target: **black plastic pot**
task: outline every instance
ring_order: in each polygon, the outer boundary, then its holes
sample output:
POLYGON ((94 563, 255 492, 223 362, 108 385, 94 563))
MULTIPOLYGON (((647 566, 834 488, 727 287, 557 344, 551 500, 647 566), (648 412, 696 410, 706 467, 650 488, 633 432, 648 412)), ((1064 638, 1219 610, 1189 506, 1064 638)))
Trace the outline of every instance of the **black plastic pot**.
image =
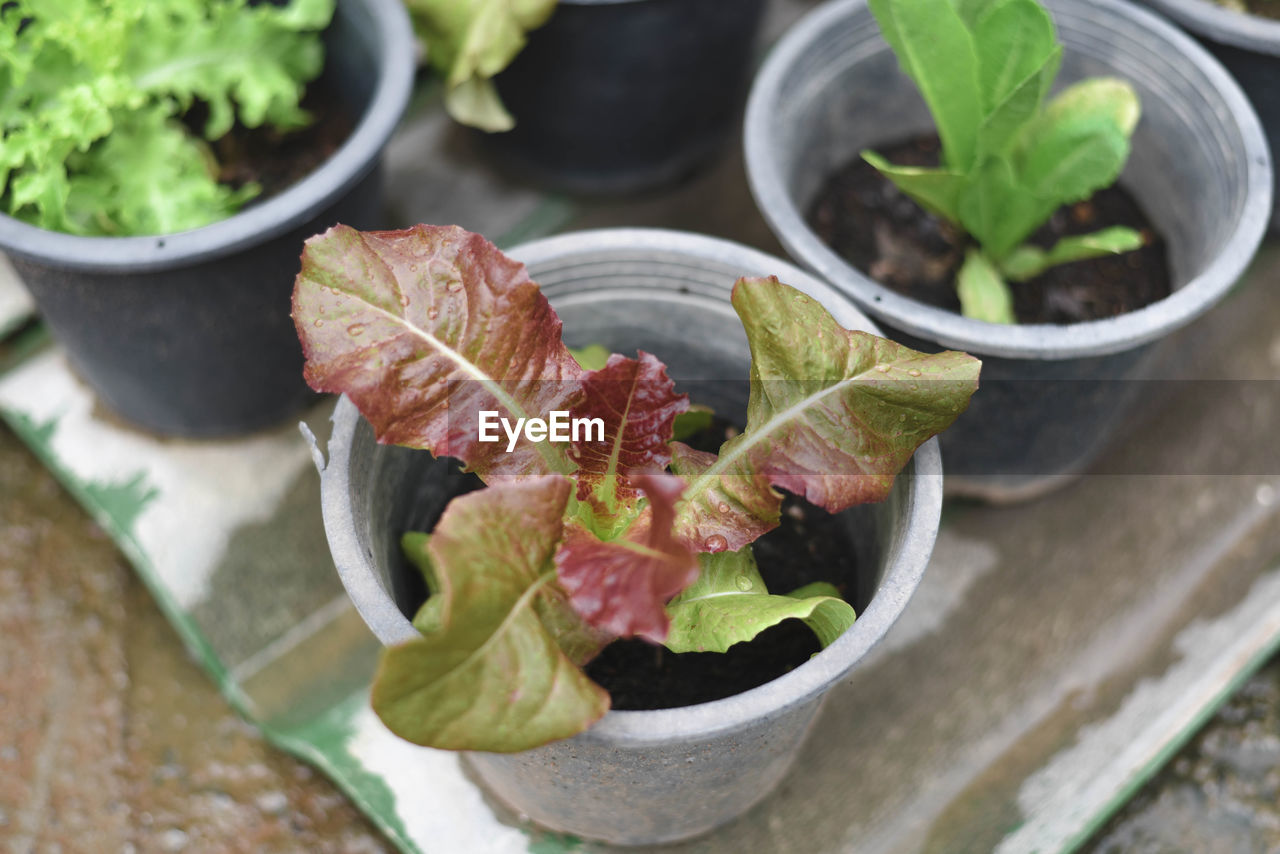
POLYGON ((579 193, 618 193, 648 188, 684 178, 725 143, 735 128, 752 67, 764 0, 561 0, 549 23, 529 34, 528 44, 508 69, 496 78, 497 89, 516 122, 515 130, 485 136, 491 151, 504 165, 550 188, 579 193))
MULTIPOLYGON (((1273 153, 1280 138, 1280 21, 1237 12, 1221 6, 1211 0, 1142 0, 1148 5, 1172 19, 1194 35, 1234 76, 1251 101, 1263 125, 1273 153)), ((1273 209, 1271 232, 1280 231, 1280 218, 1273 209)), ((1276 174, 1276 190, 1272 198, 1280 194, 1280 170, 1276 174)))
POLYGON ((321 167, 288 190, 219 223, 173 235, 119 238, 80 237, 41 229, 0 215, 0 243, 34 296, 40 312, 76 370, 112 411, 131 423, 164 434, 205 437, 249 432, 280 421, 307 405, 312 395, 301 379, 302 357, 289 313, 291 291, 303 239, 338 222, 372 228, 382 226, 380 154, 407 103, 415 67, 408 20, 398 0, 341 0, 326 36, 326 76, 348 109, 359 119, 350 139, 321 167))

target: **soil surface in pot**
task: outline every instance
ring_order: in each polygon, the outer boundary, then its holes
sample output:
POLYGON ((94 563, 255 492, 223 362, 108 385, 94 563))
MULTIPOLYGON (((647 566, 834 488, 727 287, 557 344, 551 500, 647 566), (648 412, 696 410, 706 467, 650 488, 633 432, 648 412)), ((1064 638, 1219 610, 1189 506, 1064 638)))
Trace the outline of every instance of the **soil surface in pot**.
MULTIPOLYGON (((639 639, 617 640, 586 666, 586 674, 610 692, 614 710, 647 710, 679 707, 718 700, 763 685, 801 665, 822 648, 811 630, 799 620, 786 620, 748 642, 736 644, 724 653, 676 653, 639 639)), ((783 594, 809 583, 823 581, 835 584, 842 596, 860 612, 866 604, 858 599, 857 571, 847 529, 838 518, 789 494, 784 501, 780 526, 753 543, 758 567, 770 593, 783 594)), ((718 418, 711 427, 685 441, 693 447, 714 453, 736 431, 718 418)))
MULTIPOLYGON (((921 208, 859 156, 828 178, 811 206, 807 219, 817 234, 833 250, 875 280, 911 298, 958 313, 960 306, 954 282, 971 239, 961 230, 921 208)), ((1098 192, 1088 201, 1062 206, 1029 240, 1046 249, 1062 237, 1084 234, 1120 224, 1143 233, 1147 245, 1133 252, 1057 266, 1028 282, 1011 284, 1018 323, 1067 324, 1110 317, 1144 307, 1171 294, 1171 280, 1165 243, 1131 194, 1115 185, 1098 192)), ((875 147, 891 164, 936 168, 941 154, 937 136, 926 136, 875 147)))
MULTIPOLYGON (((310 84, 300 105, 314 118, 310 125, 296 130, 284 131, 267 126, 249 128, 237 122, 227 134, 209 143, 219 166, 218 181, 238 188, 255 182, 263 189, 248 205, 257 204, 281 193, 317 169, 336 152, 352 133, 357 121, 326 79, 321 77, 310 84)), ((185 123, 200 136, 208 110, 197 104, 184 118, 185 123)))
MULTIPOLYGON (((786 620, 748 642, 733 645, 726 653, 676 653, 639 639, 617 640, 586 666, 587 675, 610 692, 614 710, 647 710, 679 707, 722 699, 765 684, 803 664, 822 648, 811 630, 799 620, 786 620)), ((752 544, 760 570, 769 592, 783 594, 809 583, 823 581, 834 582, 844 598, 861 613, 862 605, 856 598, 855 574, 848 532, 837 518, 790 495, 784 501, 781 526, 752 544)))

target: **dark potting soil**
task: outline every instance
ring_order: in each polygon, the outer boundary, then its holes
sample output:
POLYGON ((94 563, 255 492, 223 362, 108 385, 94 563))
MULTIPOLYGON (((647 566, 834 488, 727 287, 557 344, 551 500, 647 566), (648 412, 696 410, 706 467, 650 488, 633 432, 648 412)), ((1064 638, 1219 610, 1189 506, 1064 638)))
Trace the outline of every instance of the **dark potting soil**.
MULTIPOLYGON (((787 620, 749 641, 732 646, 726 653, 676 653, 639 639, 616 640, 586 667, 587 675, 610 692, 614 710, 647 710, 686 706, 725 698, 759 686, 792 671, 821 649, 812 631, 799 620, 787 620)), ((783 594, 809 583, 820 581, 834 582, 844 598, 862 611, 856 597, 854 566, 847 532, 837 518, 791 495, 784 500, 781 526, 752 544, 759 567, 769 592, 783 594)))
MULTIPOLYGON (((248 128, 237 122, 228 134, 209 143, 219 166, 218 181, 238 188, 256 182, 262 190, 249 204, 257 204, 279 194, 317 169, 336 152, 352 133, 356 121, 331 86, 321 77, 309 85, 301 105, 313 118, 307 127, 286 131, 267 126, 248 128)), ((207 115, 201 105, 196 105, 183 120, 199 135, 207 115)))
MULTIPOLYGON (((961 310, 954 282, 971 240, 963 231, 921 208, 859 156, 829 177, 811 206, 807 219, 818 235, 833 250, 875 280, 911 298, 955 312, 961 310)), ((1061 207, 1029 240, 1045 249, 1063 237, 1088 233, 1119 224, 1136 229, 1145 237, 1146 245, 1134 252, 1060 265, 1027 282, 1011 284, 1018 323, 1066 324, 1110 317, 1132 311, 1170 295, 1171 281, 1165 243, 1134 198, 1118 185, 1097 192, 1090 200, 1061 207)), ((924 136, 875 148, 889 163, 933 168, 939 164, 940 146, 936 136, 924 136)))
MULTIPOLYGON (((718 700, 754 688, 781 676, 807 661, 821 647, 812 631, 799 620, 787 620, 750 640, 733 646, 725 653, 673 653, 663 647, 637 639, 617 640, 586 666, 586 674, 610 692, 614 710, 646 710, 679 707, 718 700)), ((784 500, 780 526, 752 544, 758 566, 769 592, 783 594, 810 583, 823 581, 835 584, 841 595, 861 613, 864 603, 857 600, 856 570, 845 526, 834 516, 789 494, 784 500)), ((733 430, 722 419, 714 419, 712 426, 686 441, 699 450, 716 451, 733 430)))

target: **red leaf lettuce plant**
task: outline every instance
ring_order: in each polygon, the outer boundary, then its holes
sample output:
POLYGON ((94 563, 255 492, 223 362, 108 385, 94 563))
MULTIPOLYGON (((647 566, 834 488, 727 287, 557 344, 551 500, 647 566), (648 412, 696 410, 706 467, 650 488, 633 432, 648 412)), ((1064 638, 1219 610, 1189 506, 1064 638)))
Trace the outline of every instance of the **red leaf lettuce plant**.
POLYGON ((731 294, 751 346, 751 383, 746 429, 712 455, 672 440, 674 421, 690 407, 655 355, 611 356, 596 370, 585 370, 561 341, 561 322, 525 269, 479 236, 454 227, 419 226, 401 231, 363 233, 339 225, 307 242, 294 294, 294 317, 306 357, 305 377, 316 390, 346 393, 372 424, 380 440, 458 458, 488 486, 451 501, 432 534, 406 534, 405 552, 423 573, 431 594, 413 621, 423 637, 385 651, 373 690, 373 706, 387 726, 410 741, 440 748, 514 752, 579 733, 608 711, 609 697, 580 667, 613 638, 639 636, 677 651, 724 650, 787 618, 802 619, 829 645, 854 621, 853 609, 826 583, 779 596, 766 591, 749 544, 778 524, 783 487, 832 512, 884 497, 918 445, 954 422, 976 387, 980 362, 960 352, 924 355, 875 336, 842 329, 819 303, 774 278, 741 278, 731 294), (494 410, 513 423, 559 410, 602 422, 603 433, 567 441, 480 441, 479 413, 494 410))

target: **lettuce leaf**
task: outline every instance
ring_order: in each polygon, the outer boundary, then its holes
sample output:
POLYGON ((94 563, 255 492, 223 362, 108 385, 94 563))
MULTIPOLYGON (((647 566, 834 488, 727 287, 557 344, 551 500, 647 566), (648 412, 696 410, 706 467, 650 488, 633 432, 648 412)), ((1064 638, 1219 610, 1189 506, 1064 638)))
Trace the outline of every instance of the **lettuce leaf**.
POLYGON ((548 476, 504 484, 457 498, 449 505, 431 537, 420 541, 440 591, 428 634, 385 651, 376 676, 372 702, 376 713, 395 732, 414 743, 440 748, 514 752, 573 735, 601 717, 609 707, 608 694, 586 677, 578 666, 589 657, 582 641, 586 633, 556 585, 552 559, 571 485, 564 477, 548 476))
POLYGON ((306 83, 321 73, 324 57, 319 35, 332 16, 334 0, 292 0, 287 6, 232 0, 11 0, 0 6, 0 201, 10 215, 44 228, 88 235, 159 234, 195 228, 228 216, 257 191, 253 186, 235 189, 218 184, 217 167, 207 148, 178 119, 197 102, 209 108, 204 133, 209 140, 226 133, 237 119, 250 128, 267 123, 286 129, 304 125, 309 118, 299 105, 306 83))
POLYGON ((502 104, 491 79, 507 67, 525 45, 527 32, 543 25, 554 11, 556 0, 405 0, 415 27, 426 47, 428 63, 445 79, 445 108, 458 121, 490 132, 511 130, 515 121, 502 104))
POLYGON ((952 423, 964 410, 977 387, 980 361, 953 350, 929 356, 868 333, 846 330, 815 300, 773 278, 743 278, 734 285, 732 302, 746 330, 752 356, 751 385, 746 430, 726 442, 716 456, 675 444, 674 469, 688 483, 675 523, 678 536, 696 552, 736 551, 778 525, 781 497, 774 487, 784 488, 831 512, 886 497, 897 474, 920 445, 952 423))
POLYGON ((522 265, 508 258, 487 240, 458 228, 421 225, 408 230, 365 233, 340 225, 306 242, 294 293, 293 314, 306 359, 305 377, 315 390, 348 394, 373 425, 381 442, 400 444, 458 458, 482 477, 573 472, 574 466, 563 443, 521 441, 508 453, 506 441, 482 442, 477 428, 480 411, 493 411, 508 419, 544 417, 553 410, 569 411, 580 395, 581 368, 561 340, 561 322, 522 265))

